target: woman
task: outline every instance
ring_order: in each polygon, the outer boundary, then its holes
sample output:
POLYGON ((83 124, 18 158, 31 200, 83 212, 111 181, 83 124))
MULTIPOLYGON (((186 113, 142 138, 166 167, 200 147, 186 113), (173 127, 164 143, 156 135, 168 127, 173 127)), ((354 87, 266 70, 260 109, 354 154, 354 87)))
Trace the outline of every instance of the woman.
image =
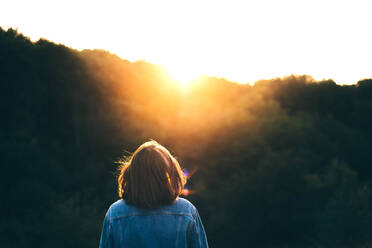
POLYGON ((197 210, 188 200, 179 197, 186 182, 186 179, 177 161, 166 148, 154 141, 150 141, 141 145, 125 163, 119 168, 120 172, 118 179, 118 191, 120 199, 111 205, 106 214, 103 225, 100 242, 100 248, 143 247, 208 247, 206 235, 197 210))

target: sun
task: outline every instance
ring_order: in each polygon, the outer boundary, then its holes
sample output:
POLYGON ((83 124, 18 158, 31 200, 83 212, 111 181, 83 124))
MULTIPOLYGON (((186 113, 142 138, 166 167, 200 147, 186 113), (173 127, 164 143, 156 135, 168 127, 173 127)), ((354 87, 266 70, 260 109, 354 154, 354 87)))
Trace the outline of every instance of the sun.
POLYGON ((167 67, 167 69, 171 77, 182 86, 183 89, 186 89, 191 81, 201 75, 201 73, 199 73, 194 70, 190 70, 190 68, 184 67, 177 67, 179 68, 171 67, 167 67))

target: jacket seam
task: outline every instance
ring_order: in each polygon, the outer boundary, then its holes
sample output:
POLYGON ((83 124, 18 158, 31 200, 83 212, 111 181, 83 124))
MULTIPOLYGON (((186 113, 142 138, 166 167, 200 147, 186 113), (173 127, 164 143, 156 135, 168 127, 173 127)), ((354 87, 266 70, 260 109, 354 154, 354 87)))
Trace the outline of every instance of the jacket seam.
POLYGON ((166 215, 181 216, 190 217, 188 218, 193 219, 193 216, 190 214, 178 213, 164 212, 160 212, 158 213, 135 213, 127 214, 113 217, 109 218, 112 220, 124 218, 134 216, 145 216, 162 215, 166 215))

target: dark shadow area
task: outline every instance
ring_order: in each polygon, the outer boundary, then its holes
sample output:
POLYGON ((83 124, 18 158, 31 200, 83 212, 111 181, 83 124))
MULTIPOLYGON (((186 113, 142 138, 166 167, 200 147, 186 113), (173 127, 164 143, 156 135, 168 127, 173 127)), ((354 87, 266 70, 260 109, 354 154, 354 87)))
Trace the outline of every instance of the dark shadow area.
POLYGON ((291 76, 256 82, 253 86, 243 85, 212 77, 201 77, 190 84, 186 91, 172 80, 163 68, 143 61, 131 63, 105 51, 97 50, 78 51, 43 40, 32 42, 12 28, 6 31, 0 28, 0 79, 1 101, 0 144, 1 155, 0 192, 1 196, 0 247, 97 247, 104 214, 110 204, 117 199, 115 180, 118 159, 127 151, 133 151, 138 145, 151 138, 167 146, 191 174, 188 185, 191 194, 187 196, 199 209, 211 247, 260 247, 264 248, 331 247, 370 247, 372 243, 372 204, 371 193, 372 171, 372 79, 364 79, 352 85, 341 86, 330 80, 317 82, 309 76, 291 76))

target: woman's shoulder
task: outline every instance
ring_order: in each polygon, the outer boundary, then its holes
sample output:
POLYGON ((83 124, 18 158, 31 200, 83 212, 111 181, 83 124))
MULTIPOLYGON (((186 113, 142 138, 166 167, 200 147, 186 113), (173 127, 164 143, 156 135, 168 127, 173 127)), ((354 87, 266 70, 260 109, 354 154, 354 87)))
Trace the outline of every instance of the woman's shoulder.
POLYGON ((195 206, 188 200, 184 198, 180 197, 179 197, 175 199, 175 200, 171 205, 167 206, 166 205, 163 209, 167 210, 168 209, 172 209, 173 211, 187 213, 191 214, 195 212, 196 210, 195 206))
POLYGON ((123 199, 120 199, 114 202, 110 205, 110 209, 114 210, 115 209, 126 207, 127 205, 123 199))
POLYGON ((190 201, 186 199, 181 197, 177 197, 173 203, 169 205, 167 205, 157 209, 141 209, 136 207, 132 205, 127 204, 124 199, 120 199, 110 205, 108 213, 109 212, 109 217, 113 218, 130 214, 138 213, 144 214, 154 212, 160 213, 161 212, 172 212, 182 214, 193 215, 197 211, 195 207, 190 201))
POLYGON ((110 205, 108 212, 111 217, 115 217, 117 216, 126 214, 128 211, 130 206, 127 205, 123 199, 119 199, 110 205))
POLYGON ((181 206, 190 208, 194 209, 195 207, 190 201, 186 199, 181 197, 177 197, 176 201, 175 199, 175 204, 177 204, 181 206))

